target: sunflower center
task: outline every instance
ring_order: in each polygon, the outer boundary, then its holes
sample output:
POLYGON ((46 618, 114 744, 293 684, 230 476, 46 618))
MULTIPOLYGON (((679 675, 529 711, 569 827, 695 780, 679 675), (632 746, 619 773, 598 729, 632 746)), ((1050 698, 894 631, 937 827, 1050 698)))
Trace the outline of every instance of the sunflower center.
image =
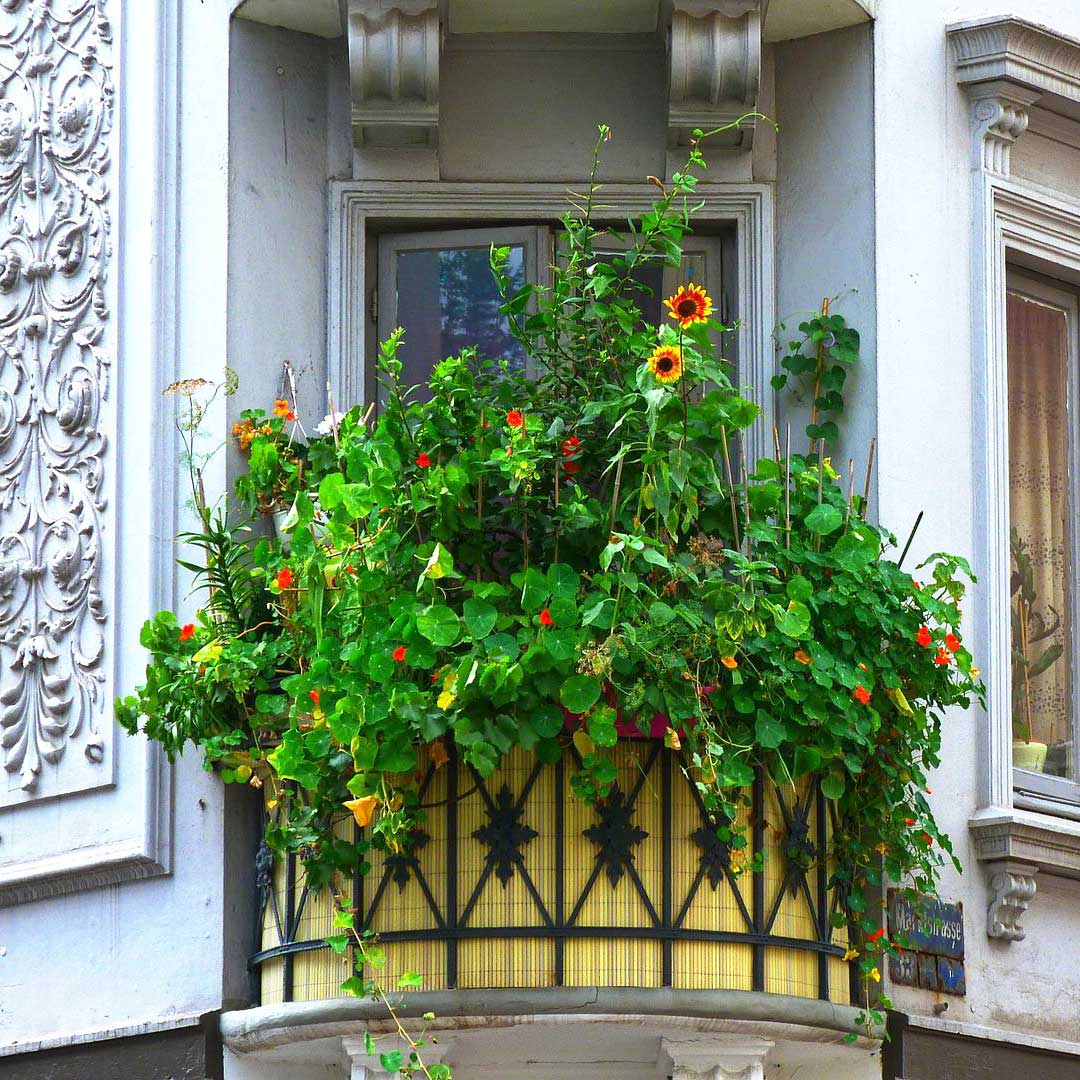
POLYGON ((678 316, 685 317, 692 315, 697 311, 698 307, 697 301, 690 297, 686 297, 678 302, 676 309, 678 316))
POLYGON ((664 356, 659 359, 657 365, 659 371, 666 373, 670 372, 674 366, 674 360, 669 356, 664 356))

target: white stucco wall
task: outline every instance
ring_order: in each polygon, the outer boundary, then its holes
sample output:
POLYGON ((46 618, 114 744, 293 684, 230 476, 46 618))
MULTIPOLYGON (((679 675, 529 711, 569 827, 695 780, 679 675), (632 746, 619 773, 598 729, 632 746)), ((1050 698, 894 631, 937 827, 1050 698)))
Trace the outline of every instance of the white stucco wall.
MULTIPOLYGON (((897 531, 906 530, 921 509, 925 514, 909 566, 930 551, 978 552, 984 494, 975 464, 971 304, 972 214, 970 106, 950 72, 944 27, 958 21, 1010 14, 1043 24, 1062 34, 1080 37, 1080 6, 1058 0, 1017 0, 1005 9, 987 0, 882 0, 874 33, 877 278, 877 414, 880 514, 897 531)), ((1037 896, 1025 916, 1026 940, 1011 944, 990 940, 985 934, 988 889, 985 871, 973 860, 966 823, 976 808, 980 735, 988 717, 975 709, 949 715, 944 729, 943 766, 932 781, 934 811, 954 842, 966 872, 944 874, 942 895, 964 902, 967 938, 967 998, 949 1002, 948 1019, 1079 1040, 1080 988, 1075 944, 1080 938, 1080 884, 1039 874, 1037 896)), ((1080 199, 1080 178, 1061 158, 1040 170, 1042 181, 1080 199)), ((986 596, 976 587, 969 605, 968 632, 979 664, 984 670, 1006 658, 985 656, 975 617, 986 596)), ((932 995, 897 987, 891 993, 899 1010, 930 1013, 932 995)), ((1023 137, 1017 152, 1018 163, 1030 154, 1023 137)))

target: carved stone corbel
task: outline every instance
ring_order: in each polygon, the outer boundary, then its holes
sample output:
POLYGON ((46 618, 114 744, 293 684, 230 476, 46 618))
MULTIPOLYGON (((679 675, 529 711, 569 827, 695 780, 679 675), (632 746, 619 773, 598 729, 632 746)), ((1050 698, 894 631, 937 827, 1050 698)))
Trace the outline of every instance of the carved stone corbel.
POLYGON ((435 149, 438 143, 440 28, 438 0, 348 0, 348 44, 351 90, 353 143, 356 148, 435 149))
MULTIPOLYGON (((404 1063, 409 1061, 409 1045, 402 1039, 380 1036, 376 1054, 368 1054, 365 1038, 359 1037, 343 1037, 341 1041, 342 1054, 349 1080, 396 1080, 400 1070, 383 1070, 381 1056, 396 1050, 401 1053, 404 1063)), ((422 1051, 423 1062, 427 1067, 444 1062, 452 1048, 452 1043, 440 1040, 436 1042, 429 1042, 422 1051)))
POLYGON ((1035 876, 1039 869, 1032 865, 1009 861, 990 865, 992 875, 990 882, 992 897, 988 910, 987 923, 987 933, 989 937, 1009 941, 1024 940, 1025 932, 1019 921, 1026 911, 1036 892, 1035 876))
POLYGON ((1011 147, 1028 128, 1030 106, 1040 98, 1039 94, 1006 82, 995 82, 969 87, 969 93, 973 102, 973 111, 976 166, 991 174, 1006 177, 1011 173, 1011 147))
POLYGON ((732 1038, 673 1039, 663 1038, 662 1051, 672 1062, 672 1080, 763 1080, 766 1059, 774 1044, 772 1041, 755 1038, 732 1038))
MULTIPOLYGON (((671 23, 669 105, 669 146, 688 146, 694 129, 711 130, 756 109, 761 73, 761 29, 766 0, 675 0, 671 23)), ((750 118, 723 140, 724 144, 746 149, 751 146, 755 122, 750 118)))

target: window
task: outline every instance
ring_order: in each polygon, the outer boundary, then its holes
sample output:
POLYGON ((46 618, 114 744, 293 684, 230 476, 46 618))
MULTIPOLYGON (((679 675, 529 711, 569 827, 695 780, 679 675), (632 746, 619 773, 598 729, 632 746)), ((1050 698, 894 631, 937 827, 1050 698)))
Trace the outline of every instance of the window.
POLYGON ((1080 774, 1077 768, 1076 711, 1077 635, 1074 631, 1078 576, 1080 531, 1077 527, 1078 406, 1078 307, 1076 294, 1039 278, 1009 273, 1006 309, 1009 451, 1011 670, 1011 703, 1015 786, 1046 795, 1067 795, 1080 774))
MULTIPOLYGON (((474 344, 485 358, 509 361, 512 369, 528 370, 524 351, 509 329, 506 317, 498 312, 500 301, 489 267, 490 245, 510 247, 509 269, 516 286, 547 280, 547 267, 558 244, 556 231, 546 226, 480 227, 449 230, 385 233, 378 240, 377 335, 383 341, 397 325, 407 331, 401 354, 404 384, 423 386, 434 363, 474 344)), ((663 297, 671 294, 681 281, 702 281, 719 303, 718 317, 725 317, 731 306, 724 296, 724 244, 721 237, 695 236, 685 238, 683 267, 678 270, 656 264, 645 265, 635 276, 643 286, 637 299, 646 320, 656 326, 664 321, 663 297)), ((613 255, 621 249, 615 241, 604 241, 597 256, 613 255)))

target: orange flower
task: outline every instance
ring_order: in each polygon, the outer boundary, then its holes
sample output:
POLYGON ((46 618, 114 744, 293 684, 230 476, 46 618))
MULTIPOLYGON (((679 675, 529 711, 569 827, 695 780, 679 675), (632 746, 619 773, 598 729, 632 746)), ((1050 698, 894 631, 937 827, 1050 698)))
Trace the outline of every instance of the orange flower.
POLYGON ((904 819, 904 824, 909 827, 915 825, 915 819, 910 817, 904 819))
POLYGON ((933 845, 933 838, 929 833, 924 831, 922 835, 922 840, 925 845, 929 848, 933 845))
POLYGON ((544 608, 539 615, 540 624, 546 627, 554 626, 554 621, 549 608, 544 608))
POLYGON ((950 651, 954 653, 960 648, 961 642, 952 632, 945 635, 945 647, 950 651))
POLYGON ((683 366, 681 350, 678 346, 670 345, 666 346, 662 345, 656 348, 648 360, 648 365, 656 380, 663 384, 669 384, 678 381, 682 374, 683 366))
POLYGON ((392 657, 395 662, 400 663, 404 662, 406 658, 406 647, 402 645, 397 647, 392 653, 392 657))
POLYGON ((429 456, 426 452, 420 452, 416 459, 416 465, 421 468, 426 468, 431 466, 431 460, 429 456))
POLYGON ((295 420, 295 414, 293 410, 286 399, 276 399, 273 408, 273 415, 279 418, 289 421, 295 420))
POLYGON ((437 740, 430 744, 430 752, 431 760, 437 769, 449 761, 449 755, 444 744, 441 740, 437 740))
POLYGON ((524 419, 523 414, 518 410, 514 409, 508 411, 506 417, 507 424, 513 428, 521 428, 524 424, 524 419))
POLYGON ((180 628, 179 635, 179 641, 183 642, 192 638, 195 633, 195 626, 193 623, 189 623, 180 628))
POLYGON ((712 300, 703 288, 692 284, 680 286, 672 297, 665 300, 664 304, 669 310, 669 315, 679 323, 680 327, 685 328, 695 323, 705 321, 713 312, 712 300))
POLYGON ((809 665, 812 663, 812 659, 808 653, 805 650, 799 649, 794 652, 794 657, 800 664, 809 665))
POLYGON ((370 822, 378 801, 377 795, 370 795, 365 797, 344 802, 344 807, 352 812, 357 824, 362 828, 367 826, 370 822))
POLYGON ((934 658, 934 663, 939 666, 944 666, 948 665, 951 659, 950 653, 943 647, 939 647, 937 653, 934 658))
POLYGON ((866 688, 861 685, 858 685, 855 690, 853 696, 860 704, 867 705, 871 698, 871 694, 866 688))
POLYGON ((932 635, 927 626, 921 626, 916 637, 916 641, 920 646, 925 647, 930 646, 932 639, 932 635))
POLYGON ((280 569, 276 577, 275 582, 279 590, 284 590, 292 587, 294 580, 293 572, 287 567, 280 569))
POLYGON ((721 663, 730 670, 735 670, 738 666, 738 662, 734 656, 729 655, 721 658, 721 663))

